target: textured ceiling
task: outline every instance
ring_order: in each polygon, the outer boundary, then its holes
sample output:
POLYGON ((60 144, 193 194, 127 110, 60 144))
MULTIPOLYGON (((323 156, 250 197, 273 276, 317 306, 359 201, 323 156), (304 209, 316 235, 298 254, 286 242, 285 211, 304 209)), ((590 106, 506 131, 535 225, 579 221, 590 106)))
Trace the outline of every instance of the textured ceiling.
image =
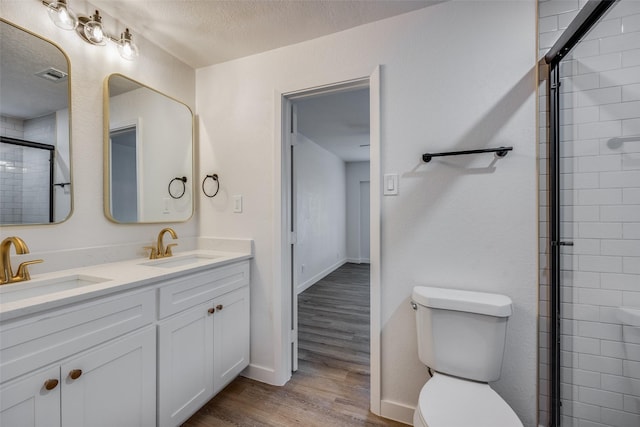
POLYGON ((183 0, 91 0, 92 4, 131 28, 133 34, 142 35, 192 67, 198 68, 258 53, 307 40, 425 7, 438 1, 428 0, 183 0))
POLYGON ((294 102, 297 106, 297 126, 298 132, 334 154, 346 162, 369 161, 369 137, 370 131, 369 88, 365 88, 304 99, 294 102))

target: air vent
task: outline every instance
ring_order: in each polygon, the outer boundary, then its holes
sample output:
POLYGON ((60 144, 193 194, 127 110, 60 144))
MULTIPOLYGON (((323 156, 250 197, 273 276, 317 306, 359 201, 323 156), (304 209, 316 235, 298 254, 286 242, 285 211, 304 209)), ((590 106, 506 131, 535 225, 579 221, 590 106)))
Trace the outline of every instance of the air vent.
POLYGON ((68 74, 60 70, 51 67, 35 74, 37 76, 53 82, 59 82, 66 81, 68 74))

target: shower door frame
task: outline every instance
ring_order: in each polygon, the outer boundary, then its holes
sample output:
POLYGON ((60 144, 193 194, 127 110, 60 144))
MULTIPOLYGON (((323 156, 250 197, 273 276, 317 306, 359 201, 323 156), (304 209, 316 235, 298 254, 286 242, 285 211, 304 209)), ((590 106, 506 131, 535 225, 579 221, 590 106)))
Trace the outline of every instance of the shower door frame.
POLYGON ((589 0, 549 51, 544 58, 549 70, 547 81, 547 92, 549 96, 549 133, 548 156, 549 184, 549 224, 550 280, 551 284, 550 301, 550 361, 551 365, 550 372, 551 389, 550 394, 550 427, 561 427, 560 363, 561 347, 560 338, 561 304, 560 298, 561 276, 561 246, 572 246, 573 242, 561 240, 560 166, 560 63, 567 53, 580 42, 585 35, 618 0, 589 0))

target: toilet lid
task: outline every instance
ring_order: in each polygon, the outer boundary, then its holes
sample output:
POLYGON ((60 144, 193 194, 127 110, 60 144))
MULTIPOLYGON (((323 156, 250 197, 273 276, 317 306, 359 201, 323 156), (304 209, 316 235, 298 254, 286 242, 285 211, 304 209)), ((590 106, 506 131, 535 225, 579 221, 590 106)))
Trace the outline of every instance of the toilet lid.
POLYGON ((522 427, 522 423, 512 409, 488 384, 459 379, 442 374, 435 373, 433 378, 429 380, 421 390, 419 398, 419 413, 425 425, 429 427, 522 427))

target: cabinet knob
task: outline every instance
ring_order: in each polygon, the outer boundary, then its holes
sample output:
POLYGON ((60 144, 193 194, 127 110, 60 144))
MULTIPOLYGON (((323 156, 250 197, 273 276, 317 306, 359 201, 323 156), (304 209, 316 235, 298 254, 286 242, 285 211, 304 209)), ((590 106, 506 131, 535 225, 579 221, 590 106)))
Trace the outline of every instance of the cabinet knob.
POLYGON ((78 369, 75 369, 69 372, 69 377, 74 380, 75 380, 81 376, 82 374, 82 370, 78 369))
POLYGON ((213 308, 209 308, 208 311, 209 314, 213 314, 215 312, 215 308, 211 307, 213 308))
POLYGON ((44 382, 44 388, 49 391, 52 390, 56 388, 59 382, 57 379, 49 379, 44 382))
POLYGON ((220 304, 216 306, 216 309, 219 311, 223 309, 223 305, 221 304, 220 304))

